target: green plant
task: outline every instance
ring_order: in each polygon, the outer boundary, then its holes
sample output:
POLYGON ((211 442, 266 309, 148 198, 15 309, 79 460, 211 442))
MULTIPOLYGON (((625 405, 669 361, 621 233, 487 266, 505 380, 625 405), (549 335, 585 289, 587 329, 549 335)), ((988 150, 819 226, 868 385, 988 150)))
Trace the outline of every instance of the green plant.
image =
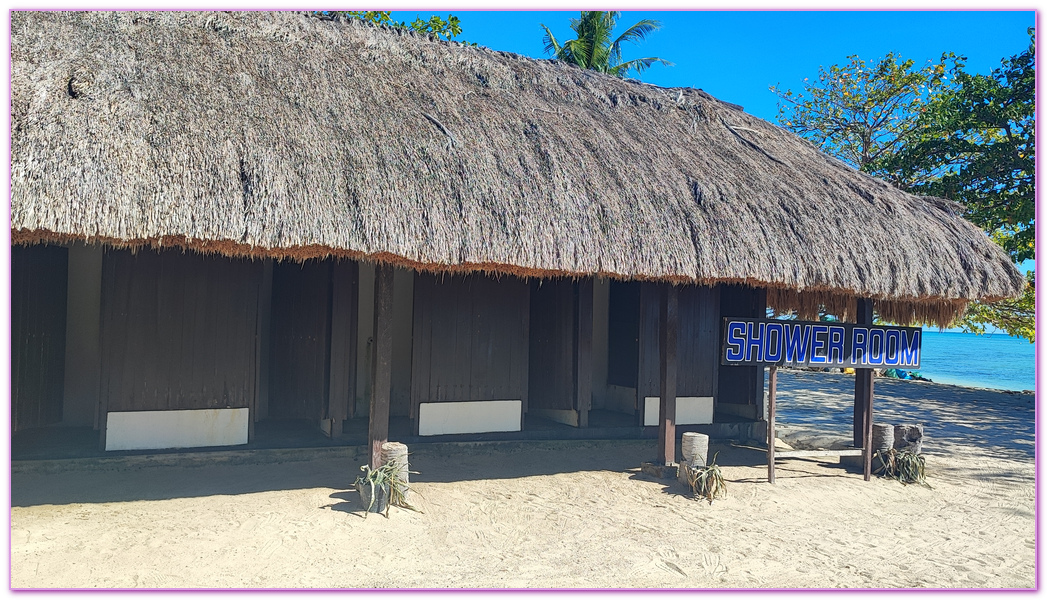
POLYGON ((427 21, 419 17, 410 23, 403 21, 397 22, 393 20, 389 11, 312 11, 308 14, 314 17, 326 20, 340 20, 355 19, 405 30, 410 30, 420 33, 427 33, 434 34, 443 39, 449 40, 461 34, 460 20, 455 16, 449 14, 446 20, 436 15, 431 16, 427 21))
POLYGON ((922 454, 918 454, 908 450, 898 450, 893 448, 886 451, 877 451, 876 456, 880 460, 880 465, 875 472, 887 478, 895 479, 903 484, 915 483, 930 488, 926 482, 925 473, 925 460, 922 454))
POLYGON ((660 28, 660 22, 648 19, 642 20, 633 25, 616 38, 612 40, 612 33, 620 16, 620 11, 581 11, 580 17, 570 19, 570 27, 578 38, 560 43, 546 25, 541 25, 545 32, 543 39, 545 52, 552 55, 557 59, 588 69, 623 77, 635 70, 638 76, 655 63, 671 66, 671 62, 655 57, 643 58, 622 62, 621 47, 624 42, 637 43, 642 41, 650 34, 660 28))
POLYGON ((717 452, 709 464, 703 467, 695 467, 685 466, 687 481, 695 497, 707 499, 711 503, 716 499, 727 495, 726 484, 719 466, 716 463, 717 452))
POLYGON ((394 460, 372 470, 369 465, 361 466, 362 475, 358 477, 354 483, 354 487, 360 491, 364 486, 368 486, 370 490, 370 500, 366 513, 374 506, 377 488, 388 488, 388 500, 384 516, 388 517, 389 506, 396 506, 417 511, 417 509, 408 503, 406 499, 409 487, 403 475, 413 472, 405 471, 405 465, 394 460))

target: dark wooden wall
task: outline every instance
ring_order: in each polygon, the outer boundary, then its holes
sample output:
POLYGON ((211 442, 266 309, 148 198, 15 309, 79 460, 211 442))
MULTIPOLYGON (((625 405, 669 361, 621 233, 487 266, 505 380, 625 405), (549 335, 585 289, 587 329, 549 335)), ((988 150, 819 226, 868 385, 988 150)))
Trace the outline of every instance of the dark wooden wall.
POLYGON ((441 276, 419 273, 414 281, 414 311, 412 365, 412 417, 416 417, 418 405, 423 402, 521 399, 526 411, 528 392, 529 287, 525 281, 512 277, 491 278, 479 275, 459 276, 441 276))
POLYGON ((608 357, 607 384, 632 388, 637 388, 639 355, 640 282, 630 282, 610 281, 608 303, 608 338, 607 347, 608 357))
POLYGON ((330 385, 330 328, 332 308, 332 261, 307 260, 303 263, 283 262, 273 264, 269 373, 269 418, 323 419, 326 410, 330 385))
POLYGON ((176 250, 132 252, 107 249, 102 264, 101 373, 100 400, 103 414, 108 411, 157 410, 251 407, 256 392, 256 326, 261 262, 199 255, 176 250))
POLYGON ((335 261, 331 268, 332 279, 331 298, 331 344, 329 369, 328 409, 324 417, 340 421, 355 415, 355 394, 356 384, 359 295, 359 263, 352 261, 335 261))
POLYGON ((576 334, 576 282, 564 279, 550 280, 536 280, 531 282, 529 349, 529 408, 542 409, 570 410, 575 408, 576 376, 575 370, 576 334))
POLYGON ((11 261, 11 424, 13 432, 60 422, 62 417, 65 355, 68 250, 62 247, 43 245, 26 247, 13 245, 11 261))
MULTIPOLYGON (((718 392, 717 369, 719 361, 719 319, 720 293, 718 288, 691 285, 678 287, 677 380, 677 397, 716 396, 718 392)), ((638 398, 660 395, 659 302, 659 283, 641 283, 640 304, 638 398)))
MULTIPOLYGON (((762 404, 764 384, 764 367, 719 366, 719 392, 718 403, 757 406, 762 404)), ((720 302, 720 317, 717 324, 718 335, 716 344, 718 353, 722 339, 723 317, 751 317, 764 318, 766 314, 766 290, 733 285, 725 285, 721 287, 720 302)), ((720 357, 717 353, 717 365, 720 357)))

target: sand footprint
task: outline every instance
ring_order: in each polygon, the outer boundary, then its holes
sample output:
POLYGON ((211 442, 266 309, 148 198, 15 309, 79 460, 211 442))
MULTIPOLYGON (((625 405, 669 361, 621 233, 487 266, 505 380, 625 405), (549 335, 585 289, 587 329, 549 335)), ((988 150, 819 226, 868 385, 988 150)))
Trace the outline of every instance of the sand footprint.
POLYGON ((683 576, 688 574, 676 563, 681 562, 678 553, 671 547, 658 549, 657 553, 659 557, 656 561, 657 566, 663 570, 683 576))
POLYGON ((726 566, 722 564, 719 555, 708 553, 702 553, 701 558, 701 564, 706 573, 711 576, 714 576, 726 574, 728 570, 726 566))

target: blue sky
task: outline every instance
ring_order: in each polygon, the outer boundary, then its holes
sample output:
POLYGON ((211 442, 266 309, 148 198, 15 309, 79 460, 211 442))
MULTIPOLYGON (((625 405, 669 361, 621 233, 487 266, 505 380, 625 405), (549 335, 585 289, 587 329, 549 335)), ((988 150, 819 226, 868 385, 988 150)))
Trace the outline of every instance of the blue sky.
MULTIPOLYGON (((638 46, 627 46, 623 51, 624 59, 655 56, 674 62, 674 67, 653 66, 640 79, 666 87, 684 86, 700 88, 721 99, 744 106, 748 113, 773 121, 776 115, 776 97, 768 88, 774 84, 799 89, 804 78, 816 75, 819 67, 846 62, 847 55, 856 54, 867 60, 881 57, 891 50, 922 65, 948 50, 968 57, 968 71, 987 73, 999 66, 1002 59, 1023 51, 1028 46, 1027 28, 1036 24, 1034 11, 678 11, 623 11, 619 30, 645 17, 661 21, 663 27, 638 46)), ((453 10, 463 26, 462 39, 495 49, 544 59, 541 23, 545 23, 561 41, 572 38, 568 22, 578 11, 485 11, 453 10)), ((427 18, 433 11, 393 11, 394 19, 411 21, 417 15, 427 18)), ((446 17, 448 10, 434 13, 446 17)))

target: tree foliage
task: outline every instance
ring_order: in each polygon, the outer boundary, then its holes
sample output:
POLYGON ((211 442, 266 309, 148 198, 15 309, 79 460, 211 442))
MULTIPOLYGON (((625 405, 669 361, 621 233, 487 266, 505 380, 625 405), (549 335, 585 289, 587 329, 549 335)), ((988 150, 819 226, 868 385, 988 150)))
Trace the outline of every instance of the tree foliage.
POLYGON ((969 332, 985 333, 989 326, 996 327, 1009 335, 1024 338, 1031 342, 1035 342, 1035 271, 1031 270, 1026 274, 1027 284, 1022 296, 1016 299, 1010 299, 990 304, 977 302, 971 304, 960 325, 969 332))
POLYGON ((928 107, 918 120, 919 136, 893 156, 889 166, 904 180, 913 182, 908 186, 911 191, 955 200, 967 207, 966 217, 984 229, 1019 262, 1034 258, 1035 176, 1035 59, 1034 32, 1030 29, 1030 43, 1027 50, 1006 60, 989 75, 957 73, 955 86, 928 107))
POLYGON ((616 38, 611 39, 621 12, 617 11, 581 11, 580 17, 571 19, 570 26, 576 35, 576 39, 568 40, 561 44, 546 25, 541 25, 545 32, 543 39, 546 54, 554 55, 556 59, 571 63, 584 68, 623 77, 635 70, 638 76, 655 63, 671 66, 671 62, 655 57, 640 58, 623 62, 621 50, 624 43, 639 43, 661 26, 656 20, 644 19, 631 26, 616 38))
MULTIPOLYGON (((907 191, 952 199, 965 206, 965 217, 982 228, 1018 262, 1034 257, 1035 179, 1035 78, 1034 33, 1031 27, 1029 49, 1006 60, 989 75, 965 73, 964 57, 946 52, 939 62, 917 69, 912 62, 891 54, 868 65, 856 56, 848 56, 849 64, 820 69, 817 82, 805 81, 802 93, 771 87, 779 97, 778 123, 818 144, 826 152, 907 191)), ((1030 271, 1022 297, 991 304, 973 303, 959 326, 981 334, 991 326, 1033 341, 1035 336, 1035 273, 1030 271)))
POLYGON ((402 29, 408 29, 420 33, 436 34, 440 38, 450 40, 461 34, 460 20, 455 16, 449 14, 446 20, 434 14, 427 21, 418 17, 413 21, 409 23, 405 21, 397 22, 391 18, 391 11, 313 11, 313 15, 319 18, 334 20, 342 20, 354 18, 374 23, 402 29))
POLYGON ((964 58, 950 53, 943 54, 940 61, 917 69, 912 60, 904 60, 891 52, 883 58, 869 64, 855 55, 848 57, 849 62, 844 66, 833 65, 826 69, 821 67, 816 81, 804 80, 802 92, 783 90, 777 86, 770 87, 779 97, 778 120, 780 124, 817 144, 823 151, 844 161, 865 172, 891 180, 893 174, 887 168, 890 159, 919 133, 918 121, 927 107, 938 99, 950 86, 950 73, 963 65, 964 58))

